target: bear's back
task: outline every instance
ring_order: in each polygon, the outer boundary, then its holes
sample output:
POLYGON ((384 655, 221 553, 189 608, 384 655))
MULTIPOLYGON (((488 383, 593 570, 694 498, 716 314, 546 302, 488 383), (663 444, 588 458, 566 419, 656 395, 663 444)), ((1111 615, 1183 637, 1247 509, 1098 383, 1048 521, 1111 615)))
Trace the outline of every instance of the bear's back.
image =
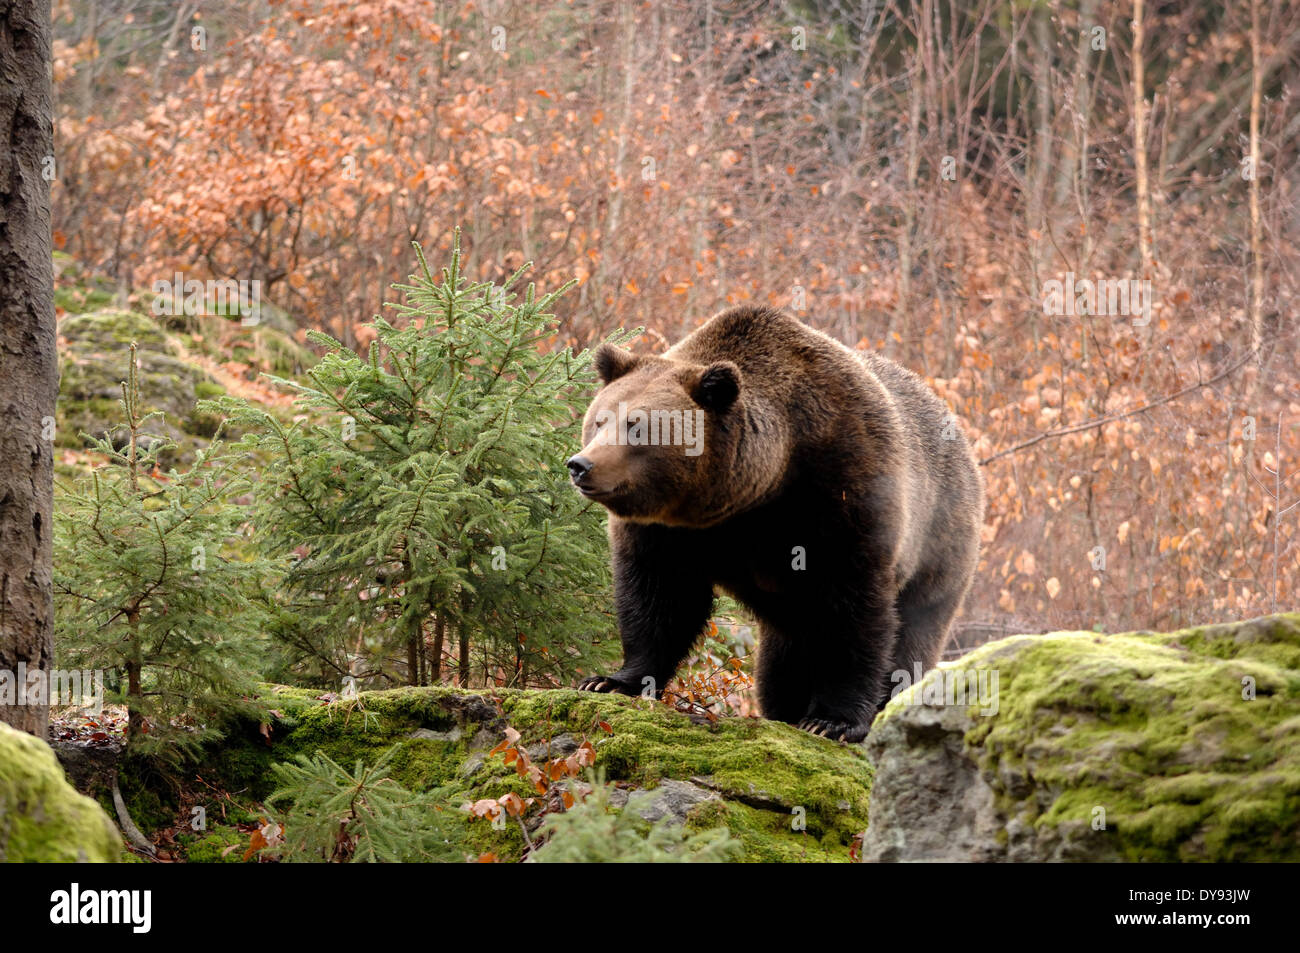
POLYGON ((717 361, 732 361, 740 368, 748 385, 779 398, 810 385, 836 390, 849 384, 864 369, 871 371, 857 359, 857 354, 828 336, 809 327, 785 311, 768 307, 740 306, 719 313, 666 352, 663 357, 705 365, 717 361))
MULTIPOLYGON (((978 521, 982 518, 983 483, 968 443, 949 406, 915 373, 879 353, 851 349, 829 336, 806 325, 787 312, 775 308, 742 306, 719 313, 668 351, 664 357, 701 364, 728 359, 740 367, 745 387, 758 391, 787 414, 794 433, 821 442, 828 432, 843 432, 841 415, 853 415, 868 432, 903 453, 909 511, 933 514, 942 527, 954 510, 978 521)), ((885 448, 878 444, 871 452, 879 453, 885 448)))
MULTIPOLYGON (((882 390, 915 429, 940 429, 951 412, 920 377, 895 362, 874 352, 851 349, 829 336, 805 324, 787 312, 769 307, 740 306, 719 313, 664 354, 666 358, 705 364, 728 359, 739 366, 748 386, 782 398, 813 389, 820 396, 839 398, 869 397, 882 390)), ((861 407, 871 414, 880 414, 882 408, 861 407)))

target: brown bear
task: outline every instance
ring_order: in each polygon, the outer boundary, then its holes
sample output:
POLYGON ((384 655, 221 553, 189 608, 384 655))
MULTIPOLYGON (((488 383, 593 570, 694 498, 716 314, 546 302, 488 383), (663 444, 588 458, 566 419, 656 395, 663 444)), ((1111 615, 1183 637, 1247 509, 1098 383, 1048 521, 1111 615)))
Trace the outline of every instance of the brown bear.
POLYGON ((662 690, 709 622, 716 585, 749 607, 759 621, 757 693, 763 714, 836 740, 861 741, 901 675, 935 666, 976 567, 983 510, 982 481, 968 445, 947 406, 914 374, 878 354, 853 351, 780 310, 740 306, 718 314, 661 356, 640 356, 603 344, 594 355, 601 386, 584 419, 582 450, 566 462, 578 491, 607 508, 623 666, 615 673, 582 680, 579 689, 630 694, 662 690))

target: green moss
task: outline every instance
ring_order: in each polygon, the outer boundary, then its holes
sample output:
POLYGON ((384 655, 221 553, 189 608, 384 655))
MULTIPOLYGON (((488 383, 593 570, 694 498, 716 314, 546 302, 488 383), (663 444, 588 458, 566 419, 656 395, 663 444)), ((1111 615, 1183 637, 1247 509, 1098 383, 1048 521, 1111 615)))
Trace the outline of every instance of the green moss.
POLYGON ((76 792, 67 781, 53 751, 42 741, 0 722, 0 862, 113 862, 119 858, 121 839, 106 813, 91 799, 76 792))
POLYGON ((581 729, 603 718, 615 729, 612 736, 597 741, 597 751, 609 777, 648 787, 661 778, 704 779, 709 787, 726 796, 788 812, 798 805, 844 835, 844 846, 864 827, 871 770, 861 749, 840 746, 779 723, 750 719, 726 718, 702 727, 656 703, 564 691, 527 694, 505 700, 506 714, 511 723, 545 723, 544 718, 562 718, 567 730, 581 729))
POLYGON ((150 766, 129 761, 119 767, 119 789, 132 820, 141 831, 147 834, 175 823, 179 808, 176 789, 169 775, 150 766))
MULTIPOLYGON (((564 735, 591 741, 608 779, 639 790, 653 788, 665 779, 686 781, 716 793, 719 797, 696 806, 686 822, 695 830, 726 824, 745 846, 745 860, 847 860, 852 839, 865 828, 871 772, 862 750, 828 742, 779 723, 726 717, 711 725, 698 725, 658 703, 572 691, 500 691, 490 694, 440 687, 362 693, 357 699, 323 704, 320 691, 268 686, 261 697, 280 714, 271 726, 272 746, 257 729, 232 733, 203 768, 204 776, 255 799, 269 795, 270 763, 320 751, 349 768, 357 759, 372 764, 394 744, 401 744, 390 773, 399 783, 417 792, 448 786, 461 790, 446 807, 514 792, 524 799, 538 794, 500 755, 490 757, 487 750, 503 739, 507 724, 520 732, 525 747, 564 735), (794 831, 795 808, 806 821, 807 832, 794 831), (719 810, 721 820, 710 821, 709 810, 719 810)), ((503 859, 518 859, 524 851, 523 834, 513 822, 498 831, 488 821, 466 819, 458 848, 470 857, 490 850, 503 859)))
POLYGON ((76 314, 100 310, 111 304, 114 296, 111 291, 98 288, 74 287, 57 287, 53 295, 56 307, 71 314, 76 314))
POLYGON ((460 765, 459 753, 463 753, 464 745, 411 739, 409 735, 420 729, 439 731, 450 729, 455 723, 441 708, 421 704, 419 696, 397 698, 402 692, 364 693, 355 702, 341 701, 299 711, 296 728, 277 747, 277 759, 286 760, 295 753, 311 754, 320 749, 340 763, 351 765, 358 760, 373 764, 394 743, 405 740, 407 744, 394 760, 393 777, 411 790, 423 790, 441 785, 460 765))
MULTIPOLYGON (((139 345, 142 402, 147 412, 160 411, 164 417, 150 421, 146 432, 177 444, 176 450, 162 453, 162 469, 191 461, 195 451, 214 437, 222 419, 208 407, 200 412, 196 402, 222 397, 227 390, 203 369, 204 358, 217 361, 242 360, 251 363, 250 380, 263 370, 291 379, 316 362, 312 352, 292 339, 295 325, 290 315, 264 302, 261 325, 246 327, 229 318, 217 316, 155 316, 150 312, 155 293, 141 290, 126 297, 132 310, 113 306, 118 290, 116 281, 88 274, 70 257, 59 252, 56 256, 56 302, 63 313, 58 326, 61 380, 57 412, 56 446, 68 449, 85 448, 82 432, 101 437, 120 431, 122 413, 118 403, 131 343, 139 345)), ((62 464, 61 476, 84 473, 84 464, 62 464)), ((287 416, 285 408, 272 407, 270 412, 287 416)))
POLYGON ((221 395, 225 391, 200 368, 182 358, 171 337, 151 318, 134 312, 106 311, 69 316, 59 324, 59 333, 66 343, 62 353, 56 437, 59 446, 82 447, 82 433, 100 436, 119 431, 122 425, 121 382, 126 377, 131 342, 139 344, 141 400, 147 412, 160 411, 164 417, 150 421, 145 431, 176 443, 177 450, 164 453, 161 464, 165 467, 188 461, 197 447, 215 434, 220 419, 195 409, 198 398, 221 395))
POLYGON ((52 256, 56 281, 54 299, 56 307, 69 314, 76 314, 104 309, 114 301, 117 283, 107 276, 87 274, 75 259, 61 251, 55 251, 52 256))
POLYGON ((223 395, 226 393, 226 389, 222 386, 214 381, 204 380, 196 381, 194 388, 196 399, 214 399, 223 395))
POLYGON ((744 862, 796 863, 849 861, 848 847, 836 832, 823 830, 810 825, 803 831, 794 830, 794 814, 752 807, 739 802, 711 801, 700 805, 692 811, 687 820, 687 827, 692 830, 706 830, 724 825, 744 846, 744 862))
POLYGON ((183 834, 178 839, 178 844, 190 863, 244 863, 244 854, 249 845, 249 836, 236 828, 223 826, 212 830, 203 835, 191 834, 183 834))
POLYGON ((156 321, 145 315, 129 311, 108 309, 66 316, 58 325, 58 334, 82 349, 93 349, 101 351, 124 351, 135 341, 140 347, 165 353, 174 353, 174 347, 169 342, 165 333, 156 321))
MULTIPOLYGON (((999 710, 995 716, 973 718, 964 743, 994 791, 1000 813, 1067 837, 1088 836, 1096 807, 1104 808, 1108 835, 1120 855, 1131 860, 1187 861, 1300 860, 1300 615, 1293 614, 1233 625, 1206 626, 1165 634, 1100 635, 1080 632, 1008 639, 987 645, 963 658, 956 669, 995 669, 999 675, 999 710), (1255 698, 1243 698, 1243 680, 1254 683, 1255 698)), ((900 709, 894 703, 884 717, 900 709)))

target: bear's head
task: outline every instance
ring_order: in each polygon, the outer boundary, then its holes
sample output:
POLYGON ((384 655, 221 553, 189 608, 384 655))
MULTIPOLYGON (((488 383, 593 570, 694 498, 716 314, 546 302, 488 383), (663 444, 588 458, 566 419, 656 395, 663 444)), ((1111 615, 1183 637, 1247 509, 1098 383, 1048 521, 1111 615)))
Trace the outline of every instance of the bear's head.
POLYGON ((566 462, 574 485, 586 497, 602 504, 615 515, 629 521, 703 527, 724 518, 732 508, 728 484, 737 467, 744 417, 744 388, 740 368, 728 360, 701 365, 659 356, 638 356, 609 345, 600 345, 593 358, 601 387, 583 419, 583 448, 566 462))

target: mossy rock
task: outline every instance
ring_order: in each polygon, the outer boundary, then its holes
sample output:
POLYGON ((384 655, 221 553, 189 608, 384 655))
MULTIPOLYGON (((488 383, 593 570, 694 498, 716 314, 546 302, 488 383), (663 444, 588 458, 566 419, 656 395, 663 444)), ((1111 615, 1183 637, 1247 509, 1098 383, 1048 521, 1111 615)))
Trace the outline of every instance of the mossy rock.
POLYGON ((56 307, 69 314, 75 314, 98 311, 108 307, 116 297, 117 285, 113 280, 105 276, 91 276, 86 274, 77 261, 65 253, 57 250, 52 254, 56 282, 54 297, 56 307))
POLYGON ((82 447, 82 432, 98 437, 124 432, 120 384, 127 377, 131 342, 137 343, 140 368, 139 383, 142 404, 146 412, 161 411, 164 417, 148 422, 145 431, 178 444, 179 452, 166 456, 162 463, 168 466, 189 458, 200 440, 212 437, 218 421, 196 411, 196 400, 221 394, 225 390, 203 370, 181 358, 174 343, 155 321, 145 315, 124 311, 103 311, 64 318, 59 325, 59 336, 64 339, 58 411, 58 441, 61 446, 82 447))
POLYGON ((79 793, 69 784, 51 748, 38 739, 0 723, 0 862, 113 862, 119 859, 123 844, 116 828, 103 810, 94 800, 79 793))
MULTIPOLYGON (((121 380, 125 379, 130 345, 137 343, 141 367, 140 386, 143 411, 164 413, 144 426, 146 438, 177 444, 160 455, 161 468, 184 467, 216 434, 222 418, 198 410, 196 402, 221 397, 239 369, 233 362, 247 363, 245 380, 256 380, 263 372, 294 379, 318 361, 312 351, 294 340, 295 324, 288 312, 262 301, 258 323, 244 326, 238 316, 154 314, 157 294, 139 288, 127 294, 113 279, 91 272, 66 253, 55 251, 53 259, 56 276, 55 300, 61 314, 58 326, 61 372, 55 443, 60 449, 78 451, 89 446, 82 433, 124 444, 126 431, 120 406, 121 380)), ((74 481, 89 465, 83 454, 55 455, 56 477, 74 481)), ((288 409, 272 403, 269 411, 288 417, 288 409)), ((226 435, 238 439, 238 432, 228 431, 226 435)))
POLYGON ((77 314, 98 311, 105 308, 111 304, 115 296, 113 291, 104 287, 60 287, 55 289, 54 298, 56 307, 70 314, 77 314))
POLYGON ((893 700, 877 720, 867 746, 877 770, 864 857, 877 860, 1300 861, 1300 613, 1230 624, 1206 626, 1164 634, 1144 632, 1116 635, 1076 632, 1014 637, 987 644, 893 700), (937 690, 981 672, 997 676, 996 711, 951 704, 937 690))
POLYGON ((61 279, 71 281, 81 277, 81 265, 73 256, 61 250, 55 249, 52 253, 52 260, 56 279, 61 279))
MULTIPOLYGON (((489 694, 446 687, 411 688, 363 693, 355 700, 323 702, 318 691, 274 687, 262 700, 277 713, 269 744, 259 728, 231 735, 201 771, 206 779, 219 778, 226 787, 260 799, 270 793, 272 763, 319 751, 350 768, 358 759, 371 765, 394 744, 401 745, 391 776, 413 791, 450 786, 459 790, 453 805, 514 792, 525 798, 537 794, 492 748, 504 739, 507 726, 520 732, 535 761, 569 753, 585 738, 596 748, 595 767, 626 790, 656 790, 650 807, 692 830, 726 826, 743 843, 745 861, 848 861, 853 840, 865 827, 872 772, 861 747, 838 745, 776 722, 732 717, 701 725, 657 702, 566 690, 498 690, 489 694)), ((460 847, 467 857, 491 850, 502 859, 518 859, 524 839, 516 824, 498 832, 486 821, 465 819, 460 847)))
POLYGON ((108 309, 68 316, 58 323, 58 334, 78 351, 93 353, 109 353, 126 352, 133 341, 142 349, 174 355, 175 351, 162 328, 152 319, 145 315, 130 311, 108 309))

